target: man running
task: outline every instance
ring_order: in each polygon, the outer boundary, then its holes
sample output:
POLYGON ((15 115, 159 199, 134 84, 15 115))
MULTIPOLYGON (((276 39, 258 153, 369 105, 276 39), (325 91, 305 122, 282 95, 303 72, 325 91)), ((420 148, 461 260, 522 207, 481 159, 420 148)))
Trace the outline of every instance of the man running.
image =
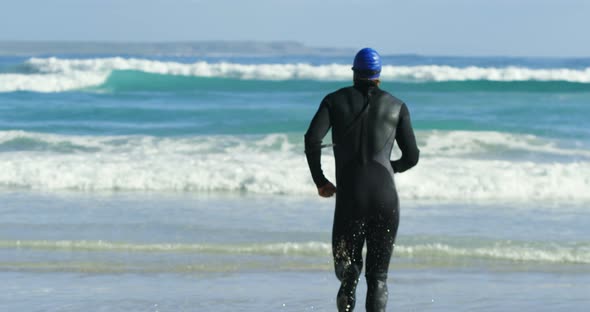
POLYGON ((394 181, 394 173, 404 172, 417 164, 419 153, 406 104, 380 88, 381 57, 374 49, 364 48, 356 54, 353 67, 353 86, 343 88, 328 95, 324 98, 305 135, 306 156, 313 180, 321 197, 331 197, 336 192, 336 203, 332 236, 332 246, 336 276, 342 282, 336 298, 338 311, 353 311, 355 304, 355 292, 363 264, 362 251, 365 240, 367 244, 365 274, 367 285, 366 311, 385 311, 388 294, 387 287, 387 273, 399 222, 399 203, 394 181), (331 127, 336 167, 336 182, 339 190, 324 176, 321 167, 322 140, 331 127), (402 153, 401 159, 393 161, 389 160, 395 140, 402 153))

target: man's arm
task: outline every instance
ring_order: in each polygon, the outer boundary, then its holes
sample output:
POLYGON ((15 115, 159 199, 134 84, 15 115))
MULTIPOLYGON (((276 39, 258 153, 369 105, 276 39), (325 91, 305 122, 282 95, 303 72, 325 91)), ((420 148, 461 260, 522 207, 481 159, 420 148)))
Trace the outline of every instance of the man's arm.
POLYGON ((396 141, 402 153, 401 158, 390 163, 396 173, 403 172, 413 167, 418 163, 419 155, 419 149, 418 149, 414 133, 411 123, 409 111, 404 102, 400 111, 399 121, 397 126, 396 135, 396 141))
POLYGON ((329 183, 331 184, 325 177, 321 168, 321 147, 322 139, 324 138, 331 126, 328 103, 327 98, 324 98, 318 110, 313 118, 305 135, 305 151, 308 164, 313 180, 317 187, 320 190, 329 183))

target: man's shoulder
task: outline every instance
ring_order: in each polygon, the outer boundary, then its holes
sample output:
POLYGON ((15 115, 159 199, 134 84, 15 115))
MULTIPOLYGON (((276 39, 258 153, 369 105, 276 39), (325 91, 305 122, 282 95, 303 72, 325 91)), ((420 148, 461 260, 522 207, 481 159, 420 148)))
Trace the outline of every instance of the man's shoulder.
MULTIPOLYGON (((350 95, 352 93, 357 92, 354 86, 347 86, 334 91, 326 95, 325 99, 329 101, 331 100, 335 100, 341 97, 350 95)), ((381 99, 391 103, 397 104, 401 105, 406 103, 387 91, 380 88, 376 88, 376 93, 374 93, 376 96, 381 98, 381 99)))
POLYGON ((326 97, 332 97, 350 93, 353 92, 354 88, 353 86, 346 86, 348 87, 343 87, 328 94, 327 95, 326 97))
POLYGON ((379 88, 379 96, 392 102, 399 104, 404 104, 404 102, 403 101, 387 91, 379 88))
POLYGON ((324 98, 322 102, 327 105, 330 106, 334 103, 338 103, 342 101, 343 99, 348 97, 350 96, 354 89, 352 86, 348 86, 350 87, 344 87, 327 94, 324 98))

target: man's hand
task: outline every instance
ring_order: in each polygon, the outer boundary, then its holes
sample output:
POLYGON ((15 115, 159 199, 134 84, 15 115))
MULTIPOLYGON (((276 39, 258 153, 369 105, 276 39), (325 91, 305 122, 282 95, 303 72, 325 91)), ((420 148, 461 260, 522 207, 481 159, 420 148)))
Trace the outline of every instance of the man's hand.
POLYGON ((336 188, 331 182, 327 182, 326 184, 319 188, 318 189, 318 194, 322 197, 327 197, 325 198, 332 197, 335 192, 336 194, 336 188))

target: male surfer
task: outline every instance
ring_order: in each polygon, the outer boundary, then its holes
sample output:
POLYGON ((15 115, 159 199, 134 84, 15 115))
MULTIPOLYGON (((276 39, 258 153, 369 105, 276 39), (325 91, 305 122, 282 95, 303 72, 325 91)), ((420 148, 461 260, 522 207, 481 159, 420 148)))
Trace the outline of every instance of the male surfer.
POLYGON ((394 181, 394 173, 404 172, 418 163, 419 153, 406 104, 380 88, 381 58, 375 50, 366 47, 356 54, 353 67, 353 77, 354 85, 335 91, 324 98, 305 135, 306 156, 313 180, 321 197, 331 197, 336 192, 336 203, 332 236, 332 246, 336 276, 341 282, 337 297, 338 311, 353 311, 355 304, 355 293, 363 262, 362 251, 365 240, 367 244, 365 274, 367 286, 366 311, 385 311, 388 294, 387 287, 387 273, 399 222, 399 203, 394 181), (332 130, 333 151, 335 156, 337 192, 335 187, 324 175, 321 168, 321 156, 322 140, 331 126, 332 130), (395 140, 402 152, 401 158, 394 161, 389 160, 395 140))

